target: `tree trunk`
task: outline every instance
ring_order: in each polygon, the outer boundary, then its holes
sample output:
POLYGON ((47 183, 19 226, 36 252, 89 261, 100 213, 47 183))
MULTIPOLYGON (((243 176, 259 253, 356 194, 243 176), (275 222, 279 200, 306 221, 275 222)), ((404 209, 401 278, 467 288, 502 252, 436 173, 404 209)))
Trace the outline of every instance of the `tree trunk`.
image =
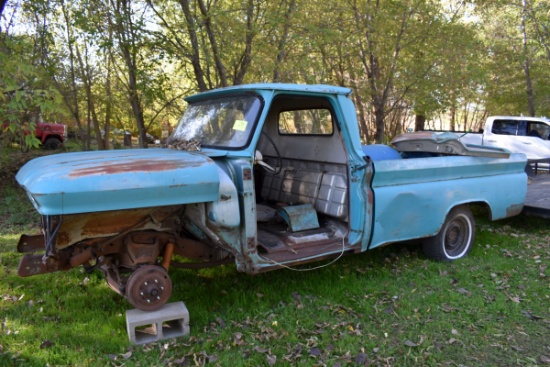
POLYGON ((283 32, 279 41, 278 45, 276 61, 273 74, 273 82, 279 82, 280 80, 279 69, 284 60, 285 50, 286 43, 288 39, 291 23, 291 18, 295 8, 296 4, 296 0, 290 0, 290 2, 286 13, 285 14, 283 32))
POLYGON ((247 71, 251 63, 252 59, 252 46, 254 35, 253 25, 254 7, 254 0, 248 0, 246 15, 247 25, 247 31, 245 39, 245 48, 242 55, 241 60, 238 66, 238 71, 234 77, 233 84, 238 85, 242 84, 247 71))
POLYGON ((379 105, 381 106, 375 107, 375 124, 376 128, 375 135, 375 142, 378 144, 384 144, 385 136, 385 132, 384 117, 385 113, 383 105, 379 105))
POLYGON ((425 130, 425 126, 426 118, 423 114, 416 114, 415 117, 415 131, 421 131, 425 130))
POLYGON ((86 63, 83 62, 82 56, 78 48, 76 50, 77 58, 80 66, 82 78, 86 92, 88 113, 88 125, 90 122, 90 118, 93 126, 99 151, 104 149, 103 140, 101 134, 99 123, 95 109, 94 97, 92 92, 92 88, 93 78, 86 58, 86 63))
POLYGON ((123 52, 126 62, 128 69, 129 84, 128 85, 129 98, 132 109, 133 114, 138 128, 138 135, 139 145, 142 149, 147 147, 147 142, 145 138, 146 130, 145 132, 144 116, 138 89, 137 88, 137 78, 136 76, 137 68, 133 62, 130 53, 129 49, 125 46, 123 46, 123 52))
POLYGON ((374 13, 368 16, 364 22, 362 20, 363 9, 361 11, 355 1, 353 7, 356 25, 359 29, 364 28, 364 38, 359 43, 359 52, 361 61, 367 75, 375 118, 375 142, 379 144, 383 144, 385 139, 385 127, 384 120, 386 112, 386 106, 393 86, 393 82, 400 54, 402 38, 405 32, 408 18, 412 13, 408 10, 404 11, 401 15, 400 29, 396 30, 397 34, 395 40, 395 44, 392 45, 393 51, 389 65, 386 65, 384 69, 381 69, 380 61, 375 52, 377 43, 380 42, 376 37, 377 35, 372 23, 372 18, 375 17, 380 10, 380 3, 376 2, 374 13))
POLYGON ((128 5, 131 0, 117 0, 117 6, 115 9, 116 13, 117 29, 121 51, 128 71, 128 96, 138 130, 138 135, 139 145, 142 149, 147 147, 146 134, 143 109, 138 86, 138 81, 137 77, 138 71, 137 60, 137 52, 135 34, 136 30, 132 28, 133 24, 129 21, 132 15, 128 5))
POLYGON ((526 0, 523 0, 522 2, 523 10, 522 8, 521 30, 522 28, 523 43, 524 65, 523 65, 526 81, 526 92, 529 112, 529 116, 534 117, 535 115, 535 107, 534 102, 532 82, 530 74, 530 58, 528 48, 526 25, 525 21, 526 16, 527 8, 526 0))
POLYGON ((456 109, 453 105, 450 110, 450 131, 456 131, 456 109))
MULTIPOLYGON (((67 32, 67 43, 69 54, 70 85, 72 89, 69 93, 61 93, 64 101, 74 119, 75 123, 74 132, 76 136, 80 136, 84 144, 84 150, 89 150, 89 136, 85 136, 84 129, 80 120, 80 112, 78 100, 78 89, 76 81, 74 46, 74 38, 72 34, 71 21, 64 1, 61 1, 61 5, 67 32)), ((58 90, 61 88, 61 84, 54 75, 54 81, 58 90)))
POLYGON ((181 6, 185 16, 187 25, 187 30, 189 37, 192 49, 191 57, 189 56, 193 69, 197 83, 199 91, 205 91, 208 89, 204 78, 204 72, 201 65, 200 60, 200 49, 196 29, 196 22, 191 12, 189 0, 180 0, 179 2, 181 6))
POLYGON ((109 52, 106 57, 107 59, 107 73, 105 82, 106 98, 105 114, 104 135, 104 148, 108 150, 110 147, 110 131, 112 111, 112 105, 111 76, 111 55, 109 52))
POLYGON ((203 0, 197 0, 201 13, 203 16, 203 21, 210 44, 218 76, 221 82, 221 87, 227 87, 228 85, 226 72, 222 61, 222 57, 219 50, 217 40, 215 36, 212 24, 212 18, 208 11, 205 4, 203 0))

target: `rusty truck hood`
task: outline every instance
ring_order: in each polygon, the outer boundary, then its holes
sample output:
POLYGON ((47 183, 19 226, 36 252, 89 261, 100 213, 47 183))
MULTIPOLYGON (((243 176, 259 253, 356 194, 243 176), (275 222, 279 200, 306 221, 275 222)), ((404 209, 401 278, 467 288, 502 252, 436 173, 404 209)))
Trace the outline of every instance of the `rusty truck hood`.
POLYGON ((199 153, 165 149, 134 149, 125 150, 66 153, 47 156, 31 160, 21 168, 16 177, 17 181, 23 186, 36 209, 40 214, 47 215, 72 214, 192 203, 213 201, 217 199, 219 186, 219 176, 217 167, 213 160, 199 153))

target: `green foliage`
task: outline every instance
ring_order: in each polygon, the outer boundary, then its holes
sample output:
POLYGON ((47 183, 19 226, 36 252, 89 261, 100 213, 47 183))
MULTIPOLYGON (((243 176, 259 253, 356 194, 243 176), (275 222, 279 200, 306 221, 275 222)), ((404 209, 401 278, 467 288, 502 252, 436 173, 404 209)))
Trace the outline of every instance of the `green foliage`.
POLYGON ((29 133, 34 130, 36 116, 46 115, 57 112, 60 102, 60 97, 56 90, 50 87, 43 88, 44 76, 39 69, 32 62, 32 41, 24 36, 12 36, 0 33, 0 74, 0 120, 3 124, 2 129, 4 133, 11 134, 16 141, 21 143, 25 147, 38 147, 41 142, 29 133))
MULTIPOLYGON (((228 85, 262 81, 337 84, 354 88, 363 141, 387 140, 406 129, 416 114, 435 119, 447 114, 460 119, 465 128, 475 126, 487 114, 527 114, 532 103, 537 115, 550 115, 548 95, 550 91, 550 23, 548 13, 549 0, 448 1, 398 0, 369 1, 365 0, 320 2, 315 0, 254 1, 250 0, 138 1, 113 4, 94 0, 85 2, 47 1, 24 2, 19 19, 24 27, 21 36, 3 37, 11 40, 4 50, 3 89, 17 90, 26 79, 35 95, 47 93, 32 105, 44 110, 48 101, 54 101, 52 87, 59 92, 76 128, 82 125, 81 135, 88 135, 88 123, 98 133, 109 122, 113 127, 138 132, 137 120, 150 132, 159 131, 163 122, 175 124, 185 107, 181 97, 195 92, 228 85), (531 81, 533 93, 528 98, 527 79, 531 81), (6 59, 11 52, 22 57, 6 59), (529 78, 525 72, 529 60, 529 78)), ((29 105, 28 96, 13 94, 13 102, 20 109, 29 105)))
POLYGON ((494 114, 530 115, 527 94, 526 61, 529 68, 529 78, 533 86, 535 112, 537 116, 550 114, 550 102, 547 97, 550 87, 550 55, 548 46, 550 42, 550 35, 548 31, 550 24, 549 17, 540 15, 547 13, 541 9, 547 9, 550 4, 547 0, 535 0, 526 2, 510 1, 490 2, 479 8, 483 21, 485 40, 488 56, 485 66, 488 72, 488 82, 486 88, 488 96, 486 106, 494 114), (522 32, 523 28, 525 24, 525 36, 522 32))

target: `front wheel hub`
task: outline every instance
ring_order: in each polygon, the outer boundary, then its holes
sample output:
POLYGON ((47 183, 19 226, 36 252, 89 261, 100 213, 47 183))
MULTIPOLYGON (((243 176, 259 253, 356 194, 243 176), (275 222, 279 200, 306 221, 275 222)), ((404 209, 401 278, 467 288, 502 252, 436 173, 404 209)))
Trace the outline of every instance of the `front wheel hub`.
POLYGON ((167 301, 171 295, 172 287, 171 279, 165 269, 159 266, 151 265, 146 265, 140 267, 132 273, 128 279, 126 286, 125 295, 129 302, 136 308, 146 311, 153 311, 162 307, 167 301))

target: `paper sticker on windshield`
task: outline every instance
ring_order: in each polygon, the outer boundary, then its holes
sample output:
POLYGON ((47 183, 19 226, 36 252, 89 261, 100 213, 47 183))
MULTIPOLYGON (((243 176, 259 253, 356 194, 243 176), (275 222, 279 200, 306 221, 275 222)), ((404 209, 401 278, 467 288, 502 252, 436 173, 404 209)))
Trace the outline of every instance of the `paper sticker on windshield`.
POLYGON ((233 130, 244 131, 246 130, 247 125, 247 121, 245 120, 236 120, 233 126, 233 130))

